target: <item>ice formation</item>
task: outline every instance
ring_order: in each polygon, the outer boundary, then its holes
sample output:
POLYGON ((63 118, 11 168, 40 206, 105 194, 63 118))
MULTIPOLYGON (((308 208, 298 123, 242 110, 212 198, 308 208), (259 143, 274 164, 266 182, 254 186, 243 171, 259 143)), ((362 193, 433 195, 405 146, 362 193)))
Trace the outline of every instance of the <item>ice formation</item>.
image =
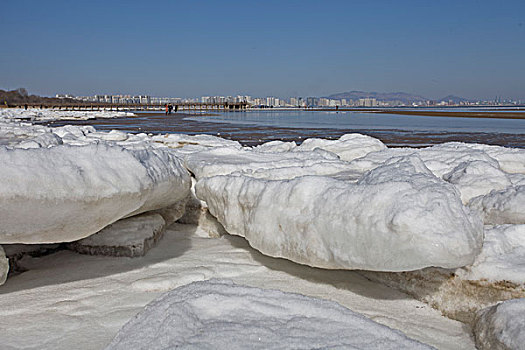
MULTIPOLYGON (((167 226, 175 221, 199 224, 195 236, 219 236, 225 233, 244 236, 251 245, 266 255, 282 257, 304 264, 332 269, 364 269, 382 271, 420 270, 396 273, 362 271, 370 278, 402 290, 432 305, 455 319, 471 322, 476 311, 502 300, 525 297, 525 274, 523 270, 525 213, 525 150, 454 142, 426 148, 386 148, 380 141, 364 135, 350 134, 335 140, 310 139, 301 143, 274 141, 255 147, 243 147, 237 142, 210 136, 128 134, 120 131, 100 132, 89 126, 68 126, 53 128, 31 124, 25 121, 75 118, 80 119, 126 116, 118 113, 0 110, 0 242, 63 242, 84 238, 118 220, 144 212, 160 213, 167 226), (198 199, 190 191, 190 172, 196 184, 198 199), (478 214, 487 226, 483 229, 478 214), (483 231, 485 239, 480 253, 483 231)), ((177 275, 177 285, 212 276, 210 268, 197 269, 192 261, 187 269, 190 277, 177 275)), ((145 281, 137 277, 132 288, 175 285, 156 275, 145 281)), ((129 246, 130 237, 121 235, 126 230, 118 230, 116 246, 129 246)), ((250 271, 260 269, 256 263, 248 262, 250 271)), ((0 281, 5 268, 0 257, 0 281)), ((221 276, 237 275, 231 268, 221 276)), ((150 228, 141 231, 155 232, 153 219, 150 228)))
POLYGON ((136 257, 145 255, 148 250, 151 249, 162 236, 166 223, 161 215, 153 213, 147 213, 120 220, 106 227, 97 233, 81 240, 68 244, 68 248, 83 254, 96 255, 119 256, 136 257))
POLYGON ((102 143, 83 146, 73 146, 63 145, 49 148, 19 149, 0 148, 0 164, 5 164, 0 169, 0 243, 49 243, 71 241, 89 236, 121 218, 172 205, 189 194, 190 180, 188 173, 182 166, 177 157, 168 152, 158 149, 129 150, 115 145, 102 143))
POLYGON ((45 121, 60 120, 86 120, 98 118, 113 118, 135 116, 135 114, 130 112, 104 110, 98 111, 73 111, 50 109, 43 109, 31 108, 27 110, 23 109, 0 109, 0 119, 17 120, 45 121))
POLYGON ((302 349, 325 348, 386 349, 430 349, 430 347, 409 338, 404 334, 381 325, 334 302, 308 297, 302 295, 242 286, 219 280, 213 280, 193 283, 173 290, 147 305, 145 309, 123 327, 106 349, 110 350, 125 349, 159 349, 174 348, 195 349, 199 348, 238 349, 302 349))
POLYGON ((470 207, 479 210, 482 214, 484 219, 484 223, 489 225, 502 224, 525 224, 525 185, 520 186, 512 186, 498 191, 494 190, 484 196, 480 196, 475 198, 469 203, 470 207))
POLYGON ((480 350, 499 349, 521 349, 525 348, 525 299, 518 299, 503 302, 499 304, 485 309, 479 312, 474 327, 474 334, 477 346, 480 350))
POLYGON ((369 153, 386 149, 386 146, 379 140, 372 137, 360 134, 345 134, 337 140, 313 139, 307 139, 297 148, 300 150, 315 150, 316 148, 325 150, 337 154, 343 161, 350 161, 364 156, 369 153))
POLYGON ((6 257, 4 250, 2 246, 0 246, 0 285, 4 284, 7 278, 7 275, 9 271, 9 262, 7 258, 6 257))
POLYGON ((523 263, 525 259, 525 225, 502 225, 492 227, 486 226, 483 248, 472 265, 456 269, 445 269, 431 268, 411 272, 393 273, 361 272, 367 277, 408 293, 440 310, 449 317, 470 323, 474 321, 474 317, 477 311, 503 300, 525 297, 525 267, 523 263))
POLYGON ((360 269, 382 271, 398 271, 420 269, 428 266, 457 267, 471 264, 481 248, 482 236, 482 225, 478 218, 462 205, 460 198, 453 186, 435 177, 416 156, 397 159, 370 171, 355 184, 327 177, 315 176, 298 177, 291 180, 266 180, 238 174, 201 179, 196 186, 197 196, 208 204, 210 211, 224 226, 227 232, 245 237, 253 247, 270 256, 281 257, 312 266, 334 269, 360 269))

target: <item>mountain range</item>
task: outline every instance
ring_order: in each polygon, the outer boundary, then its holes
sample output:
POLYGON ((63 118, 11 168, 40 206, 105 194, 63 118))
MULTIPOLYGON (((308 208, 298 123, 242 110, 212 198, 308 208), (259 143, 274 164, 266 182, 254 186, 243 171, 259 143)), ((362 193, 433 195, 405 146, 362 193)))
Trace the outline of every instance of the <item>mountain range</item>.
POLYGON ((440 99, 435 100, 418 95, 402 92, 394 92, 386 93, 376 92, 354 91, 350 91, 348 92, 344 92, 333 94, 326 97, 332 99, 339 99, 356 100, 364 98, 374 98, 380 101, 385 101, 390 102, 399 101, 406 104, 410 104, 416 102, 430 101, 433 100, 437 102, 446 101, 444 102, 452 101, 453 103, 466 102, 470 100, 462 97, 451 95, 446 96, 440 99))

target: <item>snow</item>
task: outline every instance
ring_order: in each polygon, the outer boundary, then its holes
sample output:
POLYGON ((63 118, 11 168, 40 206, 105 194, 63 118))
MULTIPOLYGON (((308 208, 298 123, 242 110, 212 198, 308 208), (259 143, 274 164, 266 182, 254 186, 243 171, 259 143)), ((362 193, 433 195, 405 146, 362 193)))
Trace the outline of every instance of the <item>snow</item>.
POLYGON ((485 235, 482 249, 472 265, 467 266, 453 270, 432 268, 410 272, 400 273, 387 273, 361 272, 365 276, 371 279, 408 293, 440 310, 449 317, 465 322, 472 323, 476 312, 503 300, 525 297, 525 225, 501 225, 485 227, 485 235))
POLYGON ((485 236, 481 253, 477 256, 475 261, 471 266, 458 270, 457 273, 462 279, 474 281, 487 281, 495 283, 500 282, 508 282, 525 287, 525 225, 501 225, 485 229, 485 236))
POLYGON ((380 151, 386 149, 386 146, 379 140, 369 136, 358 134, 345 134, 337 140, 316 139, 316 138, 307 139, 297 148, 300 150, 313 150, 318 148, 337 154, 343 161, 351 161, 355 159, 360 158, 371 152, 380 151))
POLYGON ((79 146, 61 145, 49 148, 23 149, 0 148, 0 179, 0 243, 49 243, 73 241, 89 236, 121 218, 171 205, 189 195, 190 178, 177 157, 168 152, 158 149, 129 150, 115 145, 101 143, 79 146))
POLYGON ((69 244, 68 248, 83 254, 133 257, 142 256, 153 247, 162 236, 166 223, 161 215, 152 213, 148 213, 120 220, 112 224, 107 226, 99 232, 81 240, 69 244))
POLYGON ((466 204, 473 198, 478 196, 485 195, 494 190, 502 190, 512 185, 512 182, 509 176, 504 172, 490 163, 483 161, 474 161, 470 162, 465 162, 460 164, 449 173, 444 175, 443 179, 457 186, 456 187, 460 191, 462 200, 466 204))
POLYGON ((10 349, 100 349, 106 346, 122 326, 143 309, 145 305, 172 289, 193 282, 214 278, 229 279, 238 284, 267 289, 276 289, 334 301, 379 323, 401 331, 409 337, 441 349, 474 349, 469 328, 462 323, 445 318, 437 311, 407 295, 368 280, 351 271, 330 271, 312 268, 281 259, 270 258, 251 248, 243 238, 233 236, 211 239, 196 226, 176 224, 167 229, 161 241, 142 258, 119 258, 100 256, 81 255, 67 250, 39 258, 26 257, 20 262, 27 271, 9 278, 0 289, 0 340, 3 347, 10 349))
MULTIPOLYGON (((162 293, 195 281, 222 277, 247 286, 291 292, 331 300, 423 342, 443 349, 474 348, 466 325, 447 319, 414 298, 363 278, 361 274, 404 291, 442 311, 447 316, 471 323, 476 311, 506 299, 525 297, 523 230, 525 223, 525 150, 455 142, 419 149, 385 147, 380 141, 358 134, 343 135, 339 140, 309 139, 301 143, 275 141, 255 147, 243 147, 237 142, 210 136, 128 134, 120 131, 98 132, 91 126, 67 126, 54 128, 31 124, 23 120, 116 117, 124 114, 63 114, 45 110, 41 115, 26 111, 1 110, 0 123, 0 243, 41 243, 68 242, 84 238, 121 219, 133 221, 139 213, 148 212, 169 225, 176 220, 200 225, 174 225, 166 231, 162 241, 144 256, 133 259, 83 255, 61 249, 66 245, 4 246, 5 251, 20 250, 13 267, 17 272, 0 288, 0 342, 8 348, 101 348, 107 345, 121 326, 162 293), (338 269, 362 269, 400 272, 342 271, 338 269), (198 199, 190 188, 190 173, 197 190, 198 199), (274 256, 325 269, 313 268, 270 256, 274 256)), ((133 247, 125 228, 118 228, 108 243, 113 247, 133 247)), ((155 229, 154 221, 130 234, 147 234, 135 242, 145 241, 155 229)), ((0 256, 0 281, 6 268, 0 256)))
POLYGON ((489 225, 504 224, 525 224, 525 185, 520 186, 513 186, 497 191, 492 191, 487 195, 474 198, 469 204, 470 207, 481 212, 485 224, 489 225))
POLYGON ((347 170, 347 163, 339 159, 335 154, 320 150, 309 152, 273 152, 259 151, 257 148, 251 149, 246 148, 240 149, 229 147, 220 147, 205 151, 188 154, 184 157, 185 161, 185 165, 195 176, 197 180, 206 177, 236 173, 244 173, 253 176, 268 178, 287 178, 305 175, 317 174, 318 175, 329 175, 347 170))
POLYGON ((483 310, 478 315, 474 329, 477 347, 482 350, 495 349, 525 349, 525 299, 517 299, 515 300, 507 301, 483 310))
POLYGON ((7 278, 7 275, 9 271, 9 262, 7 258, 6 257, 4 250, 2 246, 0 246, 0 285, 4 284, 7 278))
POLYGON ((118 111, 110 111, 106 110, 96 111, 71 111, 51 109, 44 109, 30 108, 26 110, 24 109, 18 109, 0 109, 0 119, 17 120, 45 121, 62 120, 86 120, 98 118, 113 118, 135 116, 134 113, 118 111))
POLYGON ((196 189, 197 196, 206 202, 212 215, 216 216, 228 233, 245 237, 253 247, 270 256, 283 257, 302 264, 331 269, 360 269, 380 271, 399 271, 419 269, 429 266, 458 267, 472 263, 481 248, 483 232, 480 220, 463 206, 453 186, 435 177, 416 156, 397 160, 379 167, 366 174, 357 184, 321 176, 306 176, 288 180, 264 180, 238 174, 206 178, 197 182, 196 189))
POLYGON ((410 339, 401 333, 379 324, 334 302, 273 290, 242 286, 224 280, 209 280, 201 282, 195 282, 173 290, 147 305, 144 310, 136 316, 123 327, 106 349, 110 350, 129 349, 160 349, 173 348, 194 349, 198 348, 237 349, 302 349, 325 348, 386 349, 430 349, 430 347, 410 339))

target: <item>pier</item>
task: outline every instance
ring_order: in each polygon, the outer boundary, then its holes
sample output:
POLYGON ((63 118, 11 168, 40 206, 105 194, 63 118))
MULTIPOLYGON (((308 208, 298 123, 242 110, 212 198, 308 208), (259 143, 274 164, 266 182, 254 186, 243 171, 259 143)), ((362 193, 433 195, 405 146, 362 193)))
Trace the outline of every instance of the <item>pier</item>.
MULTIPOLYGON (((69 103, 52 105, 48 104, 24 104, 10 105, 7 107, 25 108, 48 109, 86 111, 106 110, 123 111, 127 110, 140 111, 164 111, 166 104, 123 104, 101 103, 94 103, 79 101, 79 103, 69 103)), ((173 111, 187 111, 191 112, 216 111, 240 111, 245 110, 251 105, 246 102, 232 103, 233 102, 215 103, 187 102, 181 102, 179 103, 169 103, 174 107, 173 111)))

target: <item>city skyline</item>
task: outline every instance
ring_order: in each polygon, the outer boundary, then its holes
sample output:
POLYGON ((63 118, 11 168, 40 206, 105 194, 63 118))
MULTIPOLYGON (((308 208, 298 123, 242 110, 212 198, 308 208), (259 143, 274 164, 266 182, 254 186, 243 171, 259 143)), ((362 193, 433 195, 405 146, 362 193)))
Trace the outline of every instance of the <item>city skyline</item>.
POLYGON ((0 17, 0 38, 3 43, 3 54, 0 58, 0 89, 8 90, 23 87, 36 94, 51 96, 57 93, 84 95, 122 93, 185 97, 209 95, 326 96, 338 91, 360 90, 375 91, 404 91, 436 99, 451 94, 471 99, 490 100, 497 96, 515 100, 525 100, 525 69, 522 63, 525 58, 525 3, 518 1, 470 1, 456 2, 446 0, 438 3, 427 1, 373 1, 282 2, 272 1, 254 4, 236 1, 187 3, 183 2, 95 2, 84 3, 53 1, 42 3, 34 1, 6 3, 0 17))

